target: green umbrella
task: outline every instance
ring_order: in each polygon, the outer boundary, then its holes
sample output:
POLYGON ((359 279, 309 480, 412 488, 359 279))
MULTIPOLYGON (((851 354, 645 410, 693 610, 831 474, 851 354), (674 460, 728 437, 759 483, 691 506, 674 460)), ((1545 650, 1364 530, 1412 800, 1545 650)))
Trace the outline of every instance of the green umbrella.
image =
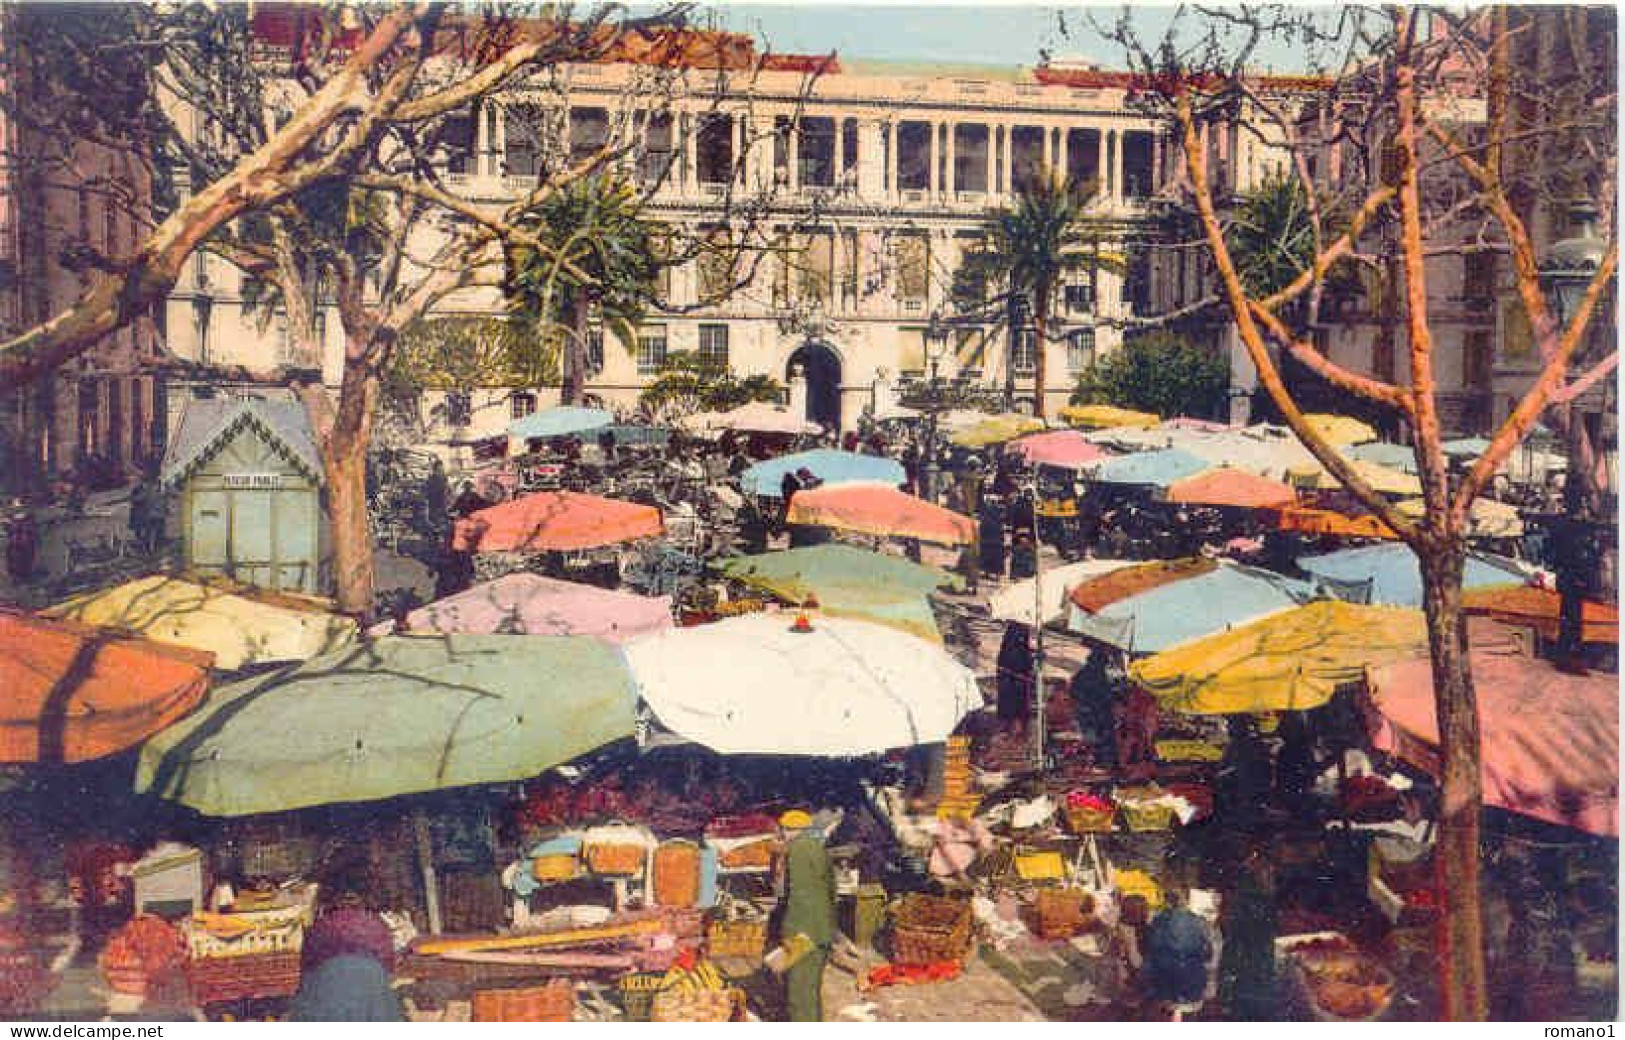
POLYGON ((787 600, 800 603, 810 596, 816 597, 820 609, 829 614, 879 622, 937 642, 942 642, 928 598, 933 590, 958 581, 945 571, 891 556, 836 543, 728 559, 720 565, 724 575, 787 600))
POLYGON ((275 673, 216 689, 195 713, 149 740, 141 752, 135 787, 185 804, 210 816, 236 816, 376 799, 462 786, 513 781, 530 777, 633 733, 635 694, 629 673, 616 649, 590 638, 495 635, 442 635, 431 637, 392 636, 331 653, 275 673))

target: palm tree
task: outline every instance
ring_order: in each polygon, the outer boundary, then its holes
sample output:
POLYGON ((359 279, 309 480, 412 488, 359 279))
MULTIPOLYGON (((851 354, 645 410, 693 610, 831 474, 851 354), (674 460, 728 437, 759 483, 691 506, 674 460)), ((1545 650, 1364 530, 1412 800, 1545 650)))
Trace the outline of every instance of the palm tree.
POLYGON ((534 328, 539 336, 560 340, 562 398, 565 404, 579 404, 583 399, 588 365, 587 344, 589 318, 596 313, 606 331, 613 333, 628 350, 635 350, 637 326, 653 301, 661 264, 654 229, 641 218, 641 201, 630 183, 612 176, 602 175, 580 179, 547 198, 518 221, 522 236, 538 243, 511 245, 507 251, 504 289, 510 314, 534 328))
POLYGON ((1045 171, 1018 192, 1012 206, 989 211, 986 237, 979 247, 966 254, 956 278, 956 296, 962 312, 969 297, 978 297, 982 307, 1003 307, 1003 320, 1008 330, 1006 399, 1013 397, 1015 346, 1025 304, 1029 303, 1036 342, 1034 376, 1035 414, 1042 419, 1046 411, 1047 368, 1046 349, 1051 311, 1057 293, 1069 274, 1090 268, 1121 269, 1121 260, 1102 255, 1099 248, 1106 230, 1084 212, 1095 191, 1094 185, 1072 185, 1053 171, 1045 171), (985 298, 987 285, 1000 284, 1004 290, 992 299, 985 298))

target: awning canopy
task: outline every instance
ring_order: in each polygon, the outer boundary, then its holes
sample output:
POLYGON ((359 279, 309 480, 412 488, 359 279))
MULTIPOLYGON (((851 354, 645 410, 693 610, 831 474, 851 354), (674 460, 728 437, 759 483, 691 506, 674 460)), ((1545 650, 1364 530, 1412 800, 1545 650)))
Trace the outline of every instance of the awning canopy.
POLYGON ((746 469, 741 475, 741 487, 746 493, 764 497, 777 498, 781 496, 783 477, 804 468, 827 484, 864 483, 879 483, 897 486, 906 481, 906 474, 900 463, 888 457, 867 455, 833 449, 816 449, 777 457, 760 462, 746 469))
POLYGON ((1398 536, 1384 523, 1372 514, 1350 515, 1326 509, 1302 506, 1280 509, 1276 522, 1277 529, 1308 534, 1393 540, 1398 536))
POLYGON ((392 636, 353 646, 283 671, 218 689, 198 713, 151 739, 141 751, 135 789, 179 801, 209 816, 237 816, 525 779, 633 733, 635 699, 631 678, 616 648, 594 639, 495 635, 438 635, 430 637, 392 636))
POLYGON ((1138 411, 1107 405, 1089 405, 1069 405, 1060 409, 1060 416, 1072 425, 1088 429, 1103 429, 1121 427, 1151 428, 1161 422, 1160 416, 1152 413, 1138 411))
MULTIPOLYGON (((1474 650, 1469 655, 1480 721, 1482 791, 1485 804, 1606 837, 1618 837, 1618 678, 1610 674, 1570 675, 1544 661, 1521 654, 1474 650)), ((1372 668, 1369 681, 1376 714, 1372 731, 1375 744, 1438 776, 1438 732, 1431 662, 1422 657, 1372 668)))
POLYGON ((972 519, 903 492, 889 484, 850 483, 797 492, 792 498, 787 522, 820 526, 881 537, 912 538, 943 545, 966 545, 976 539, 976 525, 972 519))
POLYGON ((828 544, 728 559, 720 567, 725 575, 797 605, 805 602, 808 596, 816 598, 822 613, 880 622, 936 643, 941 639, 928 597, 936 589, 957 583, 955 578, 946 572, 896 557, 841 544, 828 544))
POLYGON ((1322 413, 1312 413, 1304 416, 1309 426, 1314 429, 1329 443, 1336 446, 1355 445, 1377 440, 1376 431, 1366 423, 1348 416, 1322 413))
POLYGON ((793 632, 791 617, 759 613, 638 639, 623 648, 641 695, 660 722, 675 733, 721 753, 826 756, 857 756, 946 740, 964 716, 984 704, 973 674, 940 648, 887 627, 858 621, 824 617, 813 620, 811 632, 793 632))
POLYGON ((453 548, 463 551, 484 552, 532 552, 585 550, 662 534, 663 528, 660 512, 654 507, 567 491, 547 491, 534 493, 476 512, 455 522, 453 548))
POLYGON ((104 628, 127 631, 163 643, 213 654, 214 667, 227 671, 260 664, 304 660, 352 641, 357 628, 351 619, 324 611, 298 597, 266 595, 243 588, 241 595, 220 586, 159 574, 72 598, 41 613, 45 616, 68 619, 104 628))
MULTIPOLYGON (((1469 614, 1483 615, 1514 626, 1532 627, 1545 639, 1555 641, 1559 634, 1562 597, 1554 590, 1522 584, 1507 586, 1490 586, 1464 592, 1463 607, 1469 614)), ((1582 642, 1617 645, 1619 627, 1617 605, 1587 600, 1582 603, 1582 642)))
POLYGON ((1077 430, 1056 430, 1022 437, 1010 443, 1006 449, 1007 453, 1020 456, 1030 465, 1042 465, 1056 468, 1076 470, 1110 457, 1110 452, 1089 440, 1077 430))
POLYGON ((1048 623, 1061 620, 1066 616, 1069 592, 1075 587, 1087 581, 1124 569, 1141 565, 1140 561, 1127 560, 1091 559, 1047 569, 1036 577, 1014 582, 995 592, 989 599, 990 615, 999 620, 1035 624, 1036 597, 1041 583, 1042 616, 1037 623, 1048 623))
MULTIPOLYGON (((1422 605, 1422 583, 1419 563, 1413 551, 1403 544, 1391 542, 1342 550, 1324 555, 1299 557, 1296 563, 1314 579, 1323 579, 1343 598, 1359 602, 1418 608, 1422 605)), ((1524 583, 1528 575, 1517 562, 1479 553, 1469 553, 1464 570, 1464 589, 1473 589, 1488 586, 1524 583)))
POLYGON ((1174 482, 1167 487, 1166 500, 1177 503, 1234 508, 1276 508, 1292 504, 1297 498, 1297 492, 1288 485, 1241 470, 1220 467, 1213 469, 1174 482))
POLYGON ((1209 569, 1193 569, 1181 577, 1162 570, 1157 576, 1168 578, 1089 610, 1078 605, 1079 592, 1090 602, 1098 602, 1100 589, 1121 578, 1123 586, 1134 584, 1137 569, 1118 570, 1075 591, 1067 626, 1073 631, 1132 653, 1153 653, 1291 609, 1308 599, 1309 587, 1268 571, 1221 563, 1209 569))
POLYGON ((1367 668, 1427 652, 1426 620, 1420 611, 1383 607, 1364 607, 1337 601, 1319 601, 1186 644, 1132 664, 1129 674, 1167 709, 1196 714, 1225 714, 1314 709, 1326 703, 1340 685, 1361 681, 1367 668))
POLYGON ((1089 478, 1092 482, 1128 485, 1140 485, 1161 488, 1210 468, 1208 462, 1182 449, 1171 448, 1118 456, 1101 462, 1091 471, 1089 478))
POLYGON ((535 412, 515 421, 508 426, 508 433, 511 438, 521 441, 578 435, 606 427, 615 422, 614 414, 602 409, 560 405, 535 412))
POLYGON ((1369 462, 1406 473, 1414 475, 1417 471, 1414 449, 1410 446, 1385 442, 1370 442, 1349 447, 1346 453, 1352 459, 1369 462))
POLYGON ((0 763, 61 765, 88 761, 125 750, 186 715, 202 700, 207 690, 211 655, 121 635, 68 621, 49 620, 0 609, 0 763))
POLYGON ((670 596, 653 598, 525 573, 513 573, 411 611, 406 617, 405 632, 419 633, 511 634, 555 636, 594 636, 614 642, 673 627, 670 596))

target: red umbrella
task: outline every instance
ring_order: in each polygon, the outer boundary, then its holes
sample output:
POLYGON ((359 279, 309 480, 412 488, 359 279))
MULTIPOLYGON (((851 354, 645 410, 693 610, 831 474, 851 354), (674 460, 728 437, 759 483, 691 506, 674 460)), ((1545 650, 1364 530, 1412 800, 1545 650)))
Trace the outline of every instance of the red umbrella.
POLYGON ((1058 468, 1076 469, 1111 456, 1110 452, 1089 440, 1078 430, 1057 430, 1025 437, 1010 443, 1007 448, 1007 453, 1021 455, 1029 465, 1046 465, 1058 468))
POLYGON ((1276 508, 1293 505, 1297 498, 1296 491, 1288 485, 1241 470, 1219 467, 1179 481, 1169 486, 1166 495, 1167 501, 1196 505, 1247 508, 1276 508))
POLYGON ((466 552, 532 552, 585 550, 662 534, 662 516, 657 508, 575 492, 537 492, 471 514, 455 524, 453 548, 466 552))
POLYGON ((967 544, 976 538, 975 523, 969 518, 883 484, 853 483, 797 492, 792 498, 788 518, 790 523, 822 526, 883 537, 913 538, 942 545, 967 544))

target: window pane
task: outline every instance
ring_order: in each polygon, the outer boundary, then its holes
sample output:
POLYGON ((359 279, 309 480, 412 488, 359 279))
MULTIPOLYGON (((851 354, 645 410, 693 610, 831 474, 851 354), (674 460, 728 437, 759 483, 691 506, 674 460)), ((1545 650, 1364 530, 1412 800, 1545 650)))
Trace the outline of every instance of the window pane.
POLYGON ((734 261, 737 253, 732 246, 730 235, 725 231, 715 231, 707 235, 697 258, 697 273, 698 289, 701 303, 710 304, 718 302, 730 293, 734 279, 734 261))
POLYGON ((924 234, 902 234, 895 239, 895 256, 897 271, 897 297, 906 302, 924 303, 927 297, 929 274, 929 242, 924 234))
POLYGON ((1084 371, 1093 365, 1095 345, 1095 333, 1093 329, 1081 329, 1073 332, 1068 339, 1068 366, 1071 371, 1076 372, 1084 371))
POLYGON ((898 188, 902 190, 927 190, 930 183, 930 145, 932 129, 929 124, 921 122, 901 122, 898 129, 898 155, 897 162, 898 188))
POLYGON ((799 184, 818 187, 829 187, 834 185, 834 160, 835 124, 833 118, 821 117, 806 117, 801 122, 801 132, 798 146, 799 184))
POLYGON ((1032 373, 1036 367, 1036 334, 1034 329, 1020 329, 1016 336, 1012 361, 1016 373, 1032 373))
POLYGON ((641 330, 638 336, 637 370, 640 375, 653 375, 658 373, 664 365, 666 357, 666 331, 664 326, 655 326, 641 330))
POLYGON ((702 117, 699 125, 696 144, 697 177, 701 184, 725 184, 731 179, 734 160, 733 151, 733 125, 731 116, 713 114, 702 117))
POLYGON ((699 328, 699 354, 701 361, 708 365, 721 369, 727 367, 729 362, 728 343, 729 326, 720 324, 702 324, 699 328))

